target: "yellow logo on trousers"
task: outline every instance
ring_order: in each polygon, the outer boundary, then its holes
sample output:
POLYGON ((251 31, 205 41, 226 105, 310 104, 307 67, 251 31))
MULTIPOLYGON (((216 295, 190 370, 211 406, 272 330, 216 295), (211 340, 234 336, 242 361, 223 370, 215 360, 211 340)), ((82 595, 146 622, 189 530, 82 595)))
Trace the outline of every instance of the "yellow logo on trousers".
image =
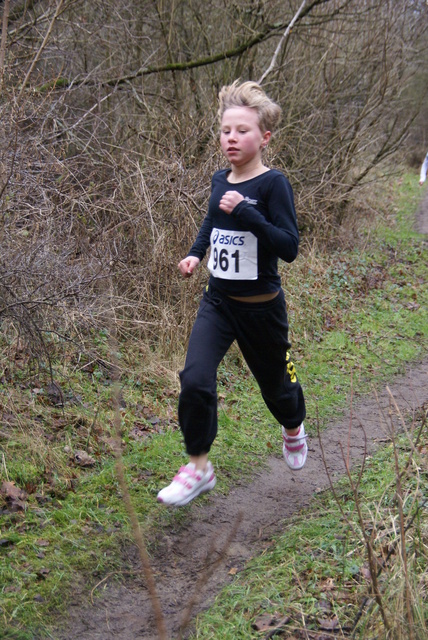
POLYGON ((290 355, 288 351, 286 355, 287 367, 287 371, 291 381, 293 383, 297 381, 297 376, 294 364, 290 359, 290 355))

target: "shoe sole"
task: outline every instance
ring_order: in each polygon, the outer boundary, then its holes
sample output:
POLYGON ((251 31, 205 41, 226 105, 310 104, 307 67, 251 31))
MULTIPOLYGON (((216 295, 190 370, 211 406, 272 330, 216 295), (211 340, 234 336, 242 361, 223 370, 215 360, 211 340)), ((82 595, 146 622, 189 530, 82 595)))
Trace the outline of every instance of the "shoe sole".
POLYGON ((188 495, 183 499, 179 501, 171 502, 167 502, 158 497, 158 502, 159 502, 168 506, 173 506, 177 507, 184 506, 200 495, 211 490, 215 487, 216 483, 216 477, 214 476, 207 484, 188 495))

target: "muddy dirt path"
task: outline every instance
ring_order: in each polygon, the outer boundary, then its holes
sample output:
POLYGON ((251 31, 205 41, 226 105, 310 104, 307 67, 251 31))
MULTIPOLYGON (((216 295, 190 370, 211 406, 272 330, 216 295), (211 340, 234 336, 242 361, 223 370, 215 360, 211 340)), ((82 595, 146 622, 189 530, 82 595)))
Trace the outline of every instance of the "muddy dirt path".
MULTIPOLYGON (((205 567, 207 553, 211 549, 210 560, 218 558, 218 552, 240 516, 240 522, 235 536, 219 566, 200 592, 193 615, 210 605, 221 588, 233 578, 229 573, 232 568, 239 571, 251 557, 260 553, 291 515, 308 506, 315 493, 328 487, 328 480, 317 437, 313 432, 309 442, 308 462, 303 470, 293 473, 285 465, 280 451, 269 460, 267 469, 255 474, 251 482, 238 485, 225 498, 212 491, 207 502, 202 503, 197 500, 187 507, 186 524, 160 531, 152 561, 158 591, 170 639, 176 638, 182 616, 197 579, 205 567)), ((348 448, 348 429, 353 425, 349 453, 352 462, 362 461, 365 445, 362 424, 368 438, 368 453, 385 440, 385 430, 397 410, 391 399, 391 394, 401 413, 413 413, 428 402, 428 359, 413 366, 402 378, 396 379, 379 393, 360 400, 351 411, 323 433, 322 440, 325 456, 331 474, 335 480, 344 473, 339 443, 348 448)), ((81 601, 77 593, 75 602, 68 611, 68 617, 55 637, 59 640, 154 640, 158 638, 148 593, 141 578, 133 577, 120 586, 107 583, 101 599, 95 599, 95 605, 81 601)), ((426 233, 428 225, 428 194, 417 216, 417 226, 422 233, 426 233)), ((138 563, 135 551, 131 550, 130 557, 137 571, 138 563)))

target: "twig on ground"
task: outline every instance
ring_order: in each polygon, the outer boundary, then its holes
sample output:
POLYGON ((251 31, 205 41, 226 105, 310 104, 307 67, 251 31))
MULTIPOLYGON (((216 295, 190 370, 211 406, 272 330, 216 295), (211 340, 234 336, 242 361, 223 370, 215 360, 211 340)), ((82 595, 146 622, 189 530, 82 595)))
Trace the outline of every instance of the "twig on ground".
POLYGON ((134 575, 138 572, 134 571, 115 571, 108 574, 93 587, 90 593, 91 604, 94 605, 93 595, 96 590, 103 584, 113 576, 118 575, 134 575))
POLYGON ((3 452, 2 453, 2 467, 3 465, 6 480, 9 482, 9 478, 6 463, 5 456, 3 452))

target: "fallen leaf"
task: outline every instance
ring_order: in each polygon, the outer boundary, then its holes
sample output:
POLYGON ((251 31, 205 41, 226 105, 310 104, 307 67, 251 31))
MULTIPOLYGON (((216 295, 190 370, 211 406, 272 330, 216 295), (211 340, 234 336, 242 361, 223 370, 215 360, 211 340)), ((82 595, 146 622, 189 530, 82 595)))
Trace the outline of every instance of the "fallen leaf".
POLYGON ((271 614, 263 614, 252 623, 251 627, 257 631, 265 631, 269 629, 276 621, 276 617, 271 614))
POLYGON ((129 436, 134 439, 137 439, 146 437, 153 431, 147 424, 141 423, 135 423, 134 426, 129 433, 129 436))
POLYGON ((61 389, 58 384, 54 382, 54 383, 49 384, 46 391, 46 395, 50 403, 55 406, 64 406, 64 398, 61 389))
POLYGON ((41 579, 46 579, 46 578, 50 572, 50 569, 44 568, 42 568, 37 571, 37 576, 41 579))
MULTIPOLYGON (((115 451, 118 449, 118 445, 116 437, 112 437, 102 436, 101 440, 109 451, 115 451)), ((119 447, 120 449, 120 444, 119 447)))
POLYGON ((279 630, 281 628, 289 622, 290 618, 289 616, 281 617, 277 614, 262 614, 251 625, 254 630, 259 631, 265 631, 277 629, 279 630))
POLYGON ((18 487, 12 482, 8 481, 4 481, 1 487, 0 492, 6 499, 17 500, 15 499, 24 500, 28 497, 27 496, 26 492, 18 487))
POLYGON ((1 539, 0 540, 0 547, 5 547, 14 545, 15 543, 13 540, 5 538, 1 539))
POLYGON ((329 601, 325 600, 319 600, 317 603, 317 607, 322 611, 327 613, 331 611, 332 607, 331 603, 329 601))
POLYGON ((338 627, 339 623, 338 619, 335 616, 334 618, 318 619, 318 623, 321 629, 330 631, 334 630, 338 627))
POLYGON ((46 547, 50 545, 50 542, 47 540, 44 539, 40 539, 36 541, 37 546, 46 547))
POLYGON ((334 581, 333 578, 328 578, 322 583, 321 587, 321 591, 323 591, 324 592, 333 590, 335 587, 334 581))
POLYGON ((360 569, 360 573, 363 578, 367 581, 370 582, 371 580, 371 576, 370 569, 366 566, 362 566, 360 569))
POLYGON ((236 575, 238 571, 238 568, 236 567, 234 567, 230 569, 228 573, 230 574, 228 575, 236 575))
POLYGON ((8 504, 8 508, 16 511, 21 510, 25 510, 26 506, 27 493, 23 490, 18 487, 12 482, 8 481, 4 481, 1 486, 0 491, 0 495, 5 499, 8 504))
POLYGON ((87 467, 95 465, 95 459, 87 454, 84 450, 78 450, 74 452, 74 459, 75 463, 82 467, 87 467))

